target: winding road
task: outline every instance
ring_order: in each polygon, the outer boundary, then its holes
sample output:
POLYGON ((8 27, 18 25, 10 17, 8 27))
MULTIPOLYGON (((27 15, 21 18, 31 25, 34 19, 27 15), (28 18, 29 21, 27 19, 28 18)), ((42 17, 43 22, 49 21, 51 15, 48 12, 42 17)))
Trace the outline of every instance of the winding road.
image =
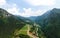
POLYGON ((30 28, 28 24, 28 26, 27 35, 28 35, 32 38, 38 38, 38 37, 33 35, 29 33, 30 28))

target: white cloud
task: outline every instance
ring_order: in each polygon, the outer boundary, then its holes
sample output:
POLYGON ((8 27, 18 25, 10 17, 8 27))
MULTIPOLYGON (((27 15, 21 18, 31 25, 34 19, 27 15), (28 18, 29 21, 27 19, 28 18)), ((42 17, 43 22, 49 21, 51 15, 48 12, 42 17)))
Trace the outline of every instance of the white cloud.
POLYGON ((23 8, 24 11, 22 12, 20 12, 20 8, 19 10, 16 6, 11 7, 13 8, 8 8, 7 11, 12 14, 15 15, 19 15, 25 17, 36 16, 38 16, 43 14, 47 11, 45 10, 40 10, 32 11, 32 9, 30 8, 23 8), (44 11, 44 12, 43 13, 43 11, 44 11))
POLYGON ((19 11, 19 10, 16 4, 14 2, 13 4, 7 3, 7 0, 0 0, 0 8, 2 8, 6 10, 10 13, 16 15, 18 15, 19 11))
POLYGON ((44 14, 46 12, 46 10, 44 10, 42 11, 42 10, 36 10, 36 11, 32 11, 32 9, 31 8, 28 8, 28 9, 24 8, 24 12, 23 13, 20 13, 20 15, 25 17, 30 17, 30 16, 38 16, 44 14), (43 12, 43 11, 45 11, 43 12))
POLYGON ((14 15, 17 15, 25 17, 35 16, 39 16, 45 13, 47 10, 40 10, 32 11, 32 9, 30 8, 23 8, 24 11, 22 12, 19 11, 21 10, 16 7, 12 7, 12 8, 7 9, 7 11, 14 15), (44 11, 44 12, 43 13, 43 11, 44 11))
POLYGON ((50 6, 55 4, 55 0, 23 0, 26 2, 32 5, 37 6, 43 5, 50 6))
POLYGON ((0 6, 3 5, 7 4, 6 3, 6 0, 0 0, 0 6))
POLYGON ((0 8, 4 8, 5 9, 10 13, 14 15, 19 15, 24 17, 37 16, 44 14, 46 10, 41 11, 43 10, 39 10, 33 11, 32 8, 23 8, 24 11, 21 13, 19 7, 18 9, 17 4, 13 3, 14 4, 7 3, 6 0, 1 0, 0 3, 0 8), (4 3, 4 1, 5 1, 5 2, 4 3), (3 3, 3 4, 2 5, 2 3, 3 3), (43 11, 44 11, 44 12, 43 13, 43 11))
POLYGON ((16 4, 8 4, 7 6, 9 7, 5 9, 10 13, 14 15, 19 15, 25 17, 36 16, 38 16, 43 14, 47 11, 45 10, 39 10, 33 11, 32 8, 23 8, 23 12, 20 12, 20 10, 17 6, 16 4), (12 6, 11 7, 11 5, 12 5, 12 6))
POLYGON ((6 10, 10 13, 14 15, 19 15, 19 9, 16 4, 12 4, 12 7, 8 7, 6 10))

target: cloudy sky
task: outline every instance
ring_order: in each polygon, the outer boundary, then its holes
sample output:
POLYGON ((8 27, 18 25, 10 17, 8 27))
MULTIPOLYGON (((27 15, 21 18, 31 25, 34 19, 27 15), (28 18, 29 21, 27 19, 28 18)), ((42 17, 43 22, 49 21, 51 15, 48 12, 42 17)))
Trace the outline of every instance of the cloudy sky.
POLYGON ((60 8, 60 0, 0 0, 0 8, 2 8, 6 10, 10 13, 15 15, 19 15, 24 17, 37 16, 44 14, 47 10, 50 10, 54 8, 60 8))

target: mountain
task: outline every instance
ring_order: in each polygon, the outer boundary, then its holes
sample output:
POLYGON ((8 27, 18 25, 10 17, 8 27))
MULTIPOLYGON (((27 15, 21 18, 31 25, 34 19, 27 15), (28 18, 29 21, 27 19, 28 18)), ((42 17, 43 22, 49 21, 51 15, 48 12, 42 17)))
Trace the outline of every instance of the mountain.
POLYGON ((32 25, 34 23, 29 17, 27 18, 28 17, 17 16, 18 19, 22 19, 23 20, 27 23, 32 25))
POLYGON ((34 20, 38 17, 36 16, 32 16, 30 17, 26 17, 29 19, 33 21, 36 21, 34 20))
MULTIPOLYGON (((5 10, 1 8, 0 9, 0 38, 12 38, 12 37, 16 38, 17 34, 16 36, 16 32, 23 28, 24 26, 29 24, 30 26, 31 24, 31 27, 29 31, 31 31, 32 34, 39 37, 40 38, 60 38, 60 9, 55 8, 46 12, 46 13, 41 16, 39 16, 35 17, 35 16, 27 18, 20 16, 13 15, 9 13, 5 10)), ((24 35, 20 35, 23 37, 28 36, 26 35, 22 36, 24 35)), ((30 36, 26 37, 28 38, 30 36)))
POLYGON ((47 38, 60 38, 60 9, 55 8, 53 9, 48 11, 44 14, 42 16, 38 16, 35 21, 36 23, 40 25, 42 30, 47 38))
POLYGON ((37 24, 33 21, 36 17, 32 17, 29 19, 29 18, 26 18, 21 16, 13 15, 7 12, 7 11, 1 8, 0 8, 0 38, 18 38, 19 37, 19 38, 30 38, 30 36, 29 36, 30 34, 28 35, 28 34, 26 35, 27 32, 26 32, 26 30, 24 30, 25 29, 29 27, 26 27, 27 25, 30 25, 31 28, 30 28, 29 33, 31 31, 33 35, 35 35, 36 36, 38 34, 39 37, 42 38, 42 37, 45 38, 44 34, 40 28, 38 29, 39 30, 38 32, 40 33, 39 35, 36 30, 37 30, 37 24), (16 33, 18 33, 18 30, 19 32, 24 33, 24 34, 18 34, 17 36, 16 33), (22 32, 20 30, 23 30, 22 32), (35 34, 34 32, 36 32, 35 34), (26 33, 25 33, 26 32, 26 33), (24 34, 25 34, 25 35, 24 34))
POLYGON ((0 38, 11 38, 15 36, 15 31, 18 30, 19 30, 27 24, 29 24, 33 23, 32 22, 28 20, 29 22, 29 23, 25 21, 27 20, 25 20, 26 18, 25 19, 21 19, 25 17, 17 16, 13 15, 9 13, 5 10, 1 8, 0 9, 0 38), (30 22, 31 22, 31 23, 30 23, 30 22))

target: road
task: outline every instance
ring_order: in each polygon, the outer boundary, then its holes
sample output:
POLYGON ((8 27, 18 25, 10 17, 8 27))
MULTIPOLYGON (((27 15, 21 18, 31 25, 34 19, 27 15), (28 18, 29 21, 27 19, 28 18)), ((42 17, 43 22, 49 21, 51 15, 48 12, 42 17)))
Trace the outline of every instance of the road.
POLYGON ((28 35, 32 38, 38 38, 38 37, 33 35, 29 33, 30 28, 28 24, 28 26, 27 35, 28 35))

